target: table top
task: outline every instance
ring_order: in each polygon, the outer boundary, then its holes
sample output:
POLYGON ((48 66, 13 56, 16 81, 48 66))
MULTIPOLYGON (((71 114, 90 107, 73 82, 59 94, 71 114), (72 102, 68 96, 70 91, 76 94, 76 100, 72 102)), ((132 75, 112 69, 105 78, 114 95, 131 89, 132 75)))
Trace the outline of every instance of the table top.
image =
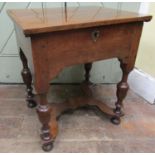
POLYGON ((20 26, 23 31, 25 35, 29 35, 33 34, 50 32, 55 31, 67 30, 74 29, 90 27, 106 25, 110 25, 114 24, 125 23, 141 21, 150 21, 152 17, 152 16, 148 15, 144 15, 132 12, 130 12, 119 10, 111 9, 103 7, 70 7, 66 10, 63 8, 38 9, 24 9, 8 10, 8 14, 16 24, 20 26))

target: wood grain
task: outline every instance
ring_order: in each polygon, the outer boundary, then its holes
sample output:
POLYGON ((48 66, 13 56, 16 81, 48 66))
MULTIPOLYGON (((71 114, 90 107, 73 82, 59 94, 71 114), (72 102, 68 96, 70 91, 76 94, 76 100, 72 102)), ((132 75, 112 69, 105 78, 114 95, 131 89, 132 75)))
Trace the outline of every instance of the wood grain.
POLYGON ((140 38, 141 31, 143 23, 141 22, 137 22, 135 23, 122 24, 97 27, 93 28, 89 28, 74 30, 67 30, 63 31, 46 33, 42 34, 37 34, 31 37, 32 43, 32 50, 33 58, 35 73, 35 87, 39 93, 45 93, 49 86, 48 82, 58 75, 60 71, 66 67, 77 64, 81 64, 106 59, 112 58, 116 58, 123 59, 123 61, 130 64, 130 68, 134 68, 134 59, 130 58, 132 53, 135 58, 135 53, 137 52, 137 48, 140 40, 133 41, 134 38, 140 38), (95 43, 91 37, 92 32, 97 29, 101 33, 97 41, 95 43), (138 36, 135 35, 137 32, 138 36), (129 60, 132 59, 132 61, 129 60))
MULTIPOLYGON (((108 117, 113 118, 117 118, 117 114, 114 113, 112 108, 111 108, 104 103, 98 100, 91 97, 79 97, 75 98, 72 98, 67 101, 66 101, 63 103, 52 103, 51 114, 50 127, 50 131, 53 139, 55 139, 58 133, 58 121, 57 123, 59 117, 65 112, 69 111, 73 111, 79 108, 84 107, 94 107, 98 108, 101 112, 107 115, 108 117)), ((119 122, 120 124, 120 119, 119 122)))
MULTIPOLYGON (((37 100, 38 105, 37 110, 40 122, 42 123, 41 136, 43 142, 42 149, 49 152, 53 146, 53 142, 58 132, 58 124, 56 118, 58 116, 69 108, 74 109, 85 104, 86 103, 91 106, 95 105, 103 112, 112 116, 111 122, 119 125, 122 114, 123 101, 127 94, 128 86, 127 81, 128 75, 134 67, 136 57, 143 26, 143 22, 151 20, 152 16, 138 14, 129 12, 103 8, 91 7, 85 7, 81 8, 69 8, 65 15, 60 8, 44 10, 44 14, 40 9, 20 10, 10 10, 8 13, 14 22, 16 27, 16 32, 19 46, 23 51, 26 57, 28 55, 28 61, 33 64, 34 72, 33 78, 34 80, 35 89, 38 95, 37 100), (115 105, 116 107, 114 111, 106 105, 95 99, 91 98, 91 92, 86 90, 89 95, 87 98, 81 98, 71 99, 60 106, 55 104, 50 107, 47 100, 47 95, 49 88, 49 84, 52 79, 58 75, 60 71, 66 67, 77 64, 85 64, 85 83, 89 83, 89 74, 91 67, 91 62, 111 58, 118 58, 120 62, 120 66, 123 73, 122 79, 117 86, 117 101, 115 105), (24 35, 29 35, 31 42, 27 48, 23 48, 23 44, 26 43, 24 35), (28 53, 26 49, 30 49, 28 53), (23 34, 19 33, 19 31, 24 33, 23 34)), ((31 78, 29 78, 28 84, 31 85, 31 78)), ((26 71, 28 70, 28 66, 26 66, 26 71)), ((24 64, 25 66, 25 61, 23 59, 24 64)))
POLYGON ((29 35, 38 33, 42 33, 56 31, 74 29, 99 26, 115 24, 123 23, 127 23, 139 21, 147 21, 151 20, 152 16, 147 15, 143 15, 136 13, 119 10, 112 9, 99 7, 79 7, 77 8, 73 7, 69 7, 66 12, 60 8, 44 9, 44 12, 40 9, 36 9, 8 10, 8 15, 21 27, 24 32, 25 35, 29 35), (67 12, 67 17, 66 15, 67 12))

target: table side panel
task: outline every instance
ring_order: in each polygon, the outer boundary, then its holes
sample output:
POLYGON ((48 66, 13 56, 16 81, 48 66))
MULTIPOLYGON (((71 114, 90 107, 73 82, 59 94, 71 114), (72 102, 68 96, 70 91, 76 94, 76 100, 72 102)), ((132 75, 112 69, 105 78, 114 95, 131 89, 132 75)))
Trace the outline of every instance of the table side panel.
MULTIPOLYGON (((127 62, 135 59, 131 59, 132 55, 130 52, 134 43, 138 45, 139 41, 136 39, 137 43, 133 41, 135 37, 136 38, 135 34, 139 28, 141 33, 142 22, 137 22, 135 23, 122 24, 106 26, 91 28, 82 29, 65 31, 48 33, 37 35, 32 36, 33 56, 34 62, 34 66, 36 71, 35 73, 38 78, 36 80, 36 87, 40 90, 44 91, 47 86, 46 82, 51 80, 65 67, 76 64, 80 64, 116 57, 122 59, 127 62), (100 32, 99 37, 95 43, 91 36, 92 32, 96 30, 100 32)), ((134 49, 132 52, 134 57, 138 49, 134 49)), ((140 40, 140 35, 139 38, 140 40)))

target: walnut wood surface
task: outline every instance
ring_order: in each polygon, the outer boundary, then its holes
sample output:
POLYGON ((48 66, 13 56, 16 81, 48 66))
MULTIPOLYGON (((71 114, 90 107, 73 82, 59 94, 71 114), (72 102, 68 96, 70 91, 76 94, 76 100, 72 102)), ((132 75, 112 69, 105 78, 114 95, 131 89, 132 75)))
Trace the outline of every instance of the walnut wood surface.
POLYGON ((128 64, 127 69, 132 70, 133 68, 141 34, 143 23, 141 22, 134 23, 130 23, 114 25, 105 26, 92 28, 88 28, 75 30, 70 30, 40 34, 31 37, 32 45, 32 50, 33 60, 35 72, 35 87, 39 93, 46 93, 48 89, 49 85, 49 81, 58 75, 60 71, 66 67, 71 65, 87 63, 99 60, 107 59, 112 58, 118 58, 122 60, 128 64), (98 30, 100 33, 100 35, 96 42, 93 41, 91 35, 94 30, 98 30))
POLYGON ((29 70, 27 59, 22 50, 20 48, 20 58, 22 62, 23 66, 23 69, 21 73, 22 77, 27 89, 26 88, 27 92, 27 99, 26 99, 28 107, 32 108, 35 107, 36 107, 37 103, 35 102, 34 97, 32 85, 32 77, 30 69, 29 70))
POLYGON ((93 93, 95 90, 94 91, 94 86, 86 81, 81 84, 81 90, 84 94, 80 97, 81 96, 75 97, 73 97, 67 100, 62 103, 51 103, 51 108, 50 127, 50 131, 53 139, 55 139, 58 133, 58 119, 66 112, 72 112, 77 109, 80 108, 89 108, 89 107, 93 109, 94 110, 100 110, 102 113, 107 115, 108 117, 115 118, 118 120, 118 124, 119 124, 121 120, 119 118, 119 114, 115 113, 113 108, 108 106, 108 105, 101 101, 95 98, 94 97, 93 93))
POLYGON ((41 9, 36 9, 8 10, 8 13, 11 18, 20 26, 26 35, 30 35, 32 34, 48 32, 64 30, 75 29, 90 27, 100 26, 107 25, 123 23, 127 23, 141 21, 149 21, 152 17, 148 15, 143 15, 136 13, 119 10, 111 9, 100 7, 69 7, 66 11, 61 8, 41 9))
POLYGON ((55 139, 58 133, 58 125, 57 118, 65 112, 72 110, 74 110, 80 107, 84 107, 93 106, 97 107, 101 111, 108 116, 112 118, 115 117, 117 117, 117 114, 114 113, 112 108, 109 108, 107 105, 100 101, 90 97, 78 97, 76 98, 72 98, 67 101, 63 103, 52 103, 51 110, 51 114, 50 127, 50 131, 53 139, 55 139))
MULTIPOLYGON (((117 99, 115 113, 111 120, 115 124, 120 124, 120 118, 122 115, 122 103, 128 89, 126 81, 129 72, 133 69, 137 52, 138 47, 143 25, 143 22, 139 21, 141 22, 136 22, 119 24, 100 26, 97 27, 72 30, 68 30, 55 32, 45 33, 38 34, 31 36, 32 46, 32 51, 35 74, 34 82, 36 91, 39 95, 39 104, 38 113, 40 121, 43 125, 42 132, 44 144, 43 147, 49 145, 47 146, 51 147, 53 143, 52 143, 57 133, 58 128, 57 123, 55 119, 59 111, 52 113, 53 117, 51 118, 50 108, 47 102, 46 95, 49 89, 49 82, 64 68, 71 65, 78 64, 84 64, 104 59, 113 58, 115 57, 121 60, 121 65, 123 73, 122 81, 118 84, 117 89, 117 99), (92 33, 98 31, 99 35, 96 39, 92 38, 92 33)), ((86 102, 87 100, 80 99, 73 101, 69 101, 69 106, 64 107, 64 108, 61 112, 70 107, 77 107, 85 101, 86 102), (75 105, 71 104, 74 103, 75 105)), ((106 113, 106 107, 99 102, 93 101, 102 111, 106 113)))
MULTIPOLYGON (((7 11, 15 24, 18 42, 18 46, 22 49, 26 56, 32 54, 32 58, 28 60, 32 64, 34 69, 33 78, 36 91, 38 95, 37 100, 38 105, 37 110, 40 122, 42 123, 41 133, 41 137, 43 141, 43 148, 46 152, 53 148, 53 143, 58 131, 58 126, 56 118, 64 111, 68 109, 68 107, 73 109, 82 106, 86 103, 89 105, 95 105, 105 113, 113 117, 112 122, 119 125, 122 114, 123 101, 127 93, 128 88, 127 79, 128 75, 134 66, 138 48, 143 26, 143 22, 151 20, 151 16, 138 14, 129 12, 103 8, 91 7, 86 7, 82 8, 69 8, 65 15, 62 9, 48 9, 43 13, 40 9, 20 10, 13 10, 7 11), (50 81, 58 75, 60 71, 66 67, 77 64, 85 64, 85 81, 89 84, 89 74, 91 67, 91 62, 112 58, 118 58, 120 62, 120 66, 123 73, 122 79, 117 86, 117 96, 116 109, 113 111, 106 105, 90 97, 84 98, 78 98, 75 100, 72 99, 66 102, 61 106, 55 104, 50 107, 47 100, 47 96, 50 81), (27 38, 21 37, 25 35, 30 35, 30 42, 28 48, 23 48, 24 40, 27 38), (29 53, 25 50, 30 48, 29 53), (20 35, 22 33, 18 33, 18 30, 24 34, 20 35)), ((31 86, 31 78, 29 78, 30 83, 26 82, 31 86)), ((91 96, 91 91, 87 93, 91 96)), ((29 68, 27 64, 26 69, 29 68)))

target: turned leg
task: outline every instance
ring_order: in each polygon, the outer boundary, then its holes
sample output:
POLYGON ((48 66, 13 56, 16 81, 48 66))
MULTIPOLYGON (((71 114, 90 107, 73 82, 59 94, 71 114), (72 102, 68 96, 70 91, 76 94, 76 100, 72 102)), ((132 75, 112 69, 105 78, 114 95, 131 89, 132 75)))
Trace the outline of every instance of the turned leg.
POLYGON ((127 81, 128 76, 129 72, 127 68, 127 64, 125 62, 124 64, 122 60, 118 60, 120 61, 120 66, 122 70, 123 76, 122 74, 122 79, 117 85, 117 93, 116 91, 117 98, 117 102, 115 104, 116 107, 114 111, 115 113, 118 117, 114 117, 112 118, 112 122, 115 124, 119 124, 120 122, 120 117, 124 115, 123 110, 122 112, 123 105, 123 101, 127 94, 127 92, 129 88, 127 81))
POLYGON ((48 104, 46 94, 39 94, 38 97, 38 101, 39 99, 38 104, 37 111, 39 119, 42 125, 41 132, 41 138, 43 142, 42 147, 43 150, 46 151, 50 151, 53 147, 54 138, 52 136, 50 130, 50 125, 51 115, 51 111, 48 104))
POLYGON ((32 91, 33 91, 32 84, 32 76, 29 68, 28 67, 27 59, 22 50, 20 48, 20 58, 22 62, 23 66, 23 69, 21 73, 23 80, 27 88, 27 99, 26 99, 28 107, 31 108, 36 107, 36 103, 34 99, 34 95, 32 91))
POLYGON ((85 82, 87 83, 91 83, 89 79, 90 79, 90 71, 92 67, 92 63, 86 63, 85 65, 84 63, 85 73, 85 82))

